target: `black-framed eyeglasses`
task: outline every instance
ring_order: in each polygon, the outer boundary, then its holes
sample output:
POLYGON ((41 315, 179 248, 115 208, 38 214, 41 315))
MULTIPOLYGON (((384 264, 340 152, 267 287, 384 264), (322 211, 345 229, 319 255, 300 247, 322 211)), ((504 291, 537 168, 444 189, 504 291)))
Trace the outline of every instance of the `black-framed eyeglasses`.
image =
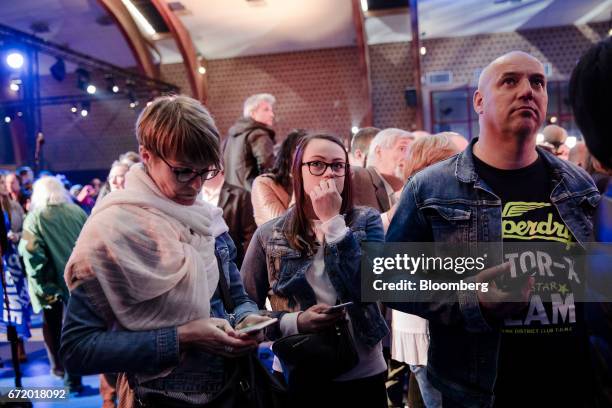
POLYGON ((334 175, 339 176, 344 176, 346 173, 347 163, 343 162, 338 162, 328 163, 321 161, 311 161, 303 163, 302 162, 302 166, 308 166, 309 171, 312 175, 317 176, 321 176, 326 172, 327 168, 331 168, 334 175))
POLYGON ((199 176, 202 181, 210 180, 219 174, 223 170, 219 169, 206 169, 198 171, 191 168, 185 167, 175 167, 169 164, 163 157, 159 156, 164 163, 169 167, 175 176, 176 180, 180 183, 188 183, 192 181, 199 176))

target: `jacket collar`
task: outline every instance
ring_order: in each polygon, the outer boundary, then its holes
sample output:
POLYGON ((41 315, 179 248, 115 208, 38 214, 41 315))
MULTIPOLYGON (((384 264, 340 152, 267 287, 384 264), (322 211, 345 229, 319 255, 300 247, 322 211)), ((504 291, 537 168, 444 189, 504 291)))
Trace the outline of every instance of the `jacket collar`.
MULTIPOLYGON (((475 169, 473 148, 478 139, 477 137, 472 140, 468 146, 463 152, 459 154, 456 164, 455 174, 458 180, 465 183, 472 183, 479 179, 475 169)), ((551 171, 554 179, 559 180, 565 175, 569 174, 569 172, 559 159, 538 146, 535 147, 539 154, 539 155, 551 171)))
POLYGON ((366 169, 370 175, 372 183, 375 188, 375 194, 378 202, 380 206, 383 211, 388 211, 390 208, 390 203, 389 196, 387 191, 385 182, 382 177, 374 167, 368 166, 366 169))
POLYGON ((222 186, 219 194, 219 198, 217 206, 223 209, 233 194, 230 186, 226 181, 222 186))

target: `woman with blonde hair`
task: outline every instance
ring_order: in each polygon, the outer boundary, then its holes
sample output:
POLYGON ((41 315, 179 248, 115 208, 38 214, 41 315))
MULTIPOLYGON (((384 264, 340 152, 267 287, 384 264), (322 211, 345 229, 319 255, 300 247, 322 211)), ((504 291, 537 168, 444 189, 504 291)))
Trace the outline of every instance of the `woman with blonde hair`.
POLYGON ((53 375, 65 378, 66 385, 73 391, 78 392, 82 388, 80 377, 67 373, 59 355, 61 329, 64 306, 68 303, 69 293, 63 278, 63 272, 66 264, 87 217, 84 211, 74 203, 60 180, 54 177, 48 176, 39 179, 34 183, 29 212, 24 221, 22 239, 19 245, 19 253, 23 258, 28 278, 30 298, 35 313, 43 312, 43 335, 53 375))
POLYGON ((156 99, 144 109, 137 120, 136 133, 142 163, 133 165, 126 176, 125 187, 106 196, 94 210, 77 243, 63 275, 72 294, 64 327, 61 351, 66 367, 82 374, 120 372, 117 387, 120 406, 197 406, 215 402, 234 391, 225 387, 234 365, 232 358, 250 353, 257 347, 258 334, 237 333, 237 329, 269 319, 258 314, 258 307, 247 297, 234 261, 236 251, 220 209, 197 198, 204 182, 220 172, 219 135, 212 118, 200 102, 185 96, 164 96, 156 99))

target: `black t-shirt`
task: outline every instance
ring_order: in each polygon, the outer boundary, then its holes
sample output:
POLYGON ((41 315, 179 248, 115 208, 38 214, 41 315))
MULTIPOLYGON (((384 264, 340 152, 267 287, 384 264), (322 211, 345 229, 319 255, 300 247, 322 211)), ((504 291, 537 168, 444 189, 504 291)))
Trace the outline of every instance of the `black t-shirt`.
POLYGON ((575 302, 572 290, 583 284, 574 268, 569 267, 563 253, 555 250, 546 251, 546 245, 541 245, 542 250, 536 250, 531 243, 563 243, 562 249, 575 240, 550 199, 553 184, 548 167, 540 157, 532 164, 524 168, 512 170, 501 170, 490 166, 475 157, 475 168, 478 175, 502 201, 502 238, 505 243, 520 243, 525 246, 525 252, 510 247, 517 244, 505 245, 505 256, 513 265, 519 273, 532 272, 536 267, 535 284, 528 307, 520 313, 505 320, 501 329, 501 342, 495 391, 495 407, 578 407, 587 406, 589 383, 588 356, 582 304, 575 302), (534 256, 525 256, 526 251, 534 256))

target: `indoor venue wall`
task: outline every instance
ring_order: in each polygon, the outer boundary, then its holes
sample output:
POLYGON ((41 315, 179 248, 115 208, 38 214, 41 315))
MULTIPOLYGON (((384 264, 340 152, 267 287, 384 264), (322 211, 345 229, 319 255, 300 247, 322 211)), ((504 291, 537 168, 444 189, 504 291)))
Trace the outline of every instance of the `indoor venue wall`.
MULTIPOLYGON (((209 106, 223 137, 241 113, 243 100, 252 93, 271 92, 278 98, 276 129, 281 140, 292 128, 300 127, 329 132, 348 138, 351 126, 357 125, 364 113, 359 93, 360 86, 357 49, 353 47, 339 48, 208 61, 209 106)), ((422 73, 449 69, 453 75, 453 86, 474 85, 474 72, 502 53, 515 49, 527 51, 544 61, 552 64, 553 78, 566 79, 579 56, 590 44, 607 35, 608 26, 604 23, 578 27, 564 27, 465 37, 424 40, 423 45, 427 47, 427 53, 422 59, 422 73)), ((93 103, 88 117, 83 119, 71 113, 68 105, 46 107, 42 109, 43 127, 47 141, 44 150, 47 166, 55 171, 86 170, 97 169, 107 171, 111 163, 123 151, 136 149, 134 126, 138 110, 129 110, 127 98, 119 101, 105 101, 93 103)), ((414 84, 408 42, 370 46, 374 118, 374 125, 382 128, 390 126, 411 129, 414 122, 414 112, 405 105, 404 90, 414 84)), ((189 88, 182 64, 162 65, 162 79, 175 84, 189 95, 189 88)), ((61 85, 49 77, 42 77, 41 87, 75 87, 74 80, 68 77, 61 85)))
POLYGON ((360 100, 360 74, 356 47, 339 48, 218 60, 208 61, 209 83, 209 105, 222 135, 226 135, 229 128, 242 114, 243 101, 251 94, 263 92, 272 93, 277 98, 276 117, 277 140, 282 140, 288 132, 295 128, 329 132, 345 138, 349 138, 351 127, 359 124, 366 110, 360 100))
MULTIPOLYGON (((560 80, 567 79, 580 55, 588 49, 590 45, 605 37, 608 31, 608 23, 600 23, 587 26, 571 26, 452 38, 441 38, 421 41, 428 51, 421 59, 422 76, 429 72, 450 71, 454 82, 443 89, 476 85, 475 71, 483 68, 496 57, 513 50, 520 50, 530 53, 543 62, 552 63, 552 75, 548 80, 560 80)), ((374 125, 381 128, 392 127, 411 129, 414 122, 414 110, 405 106, 404 90, 414 85, 409 42, 374 45, 369 47, 373 90, 374 125)), ((436 88, 425 85, 424 94, 436 88)), ((429 109, 426 98, 426 109, 429 109)))

